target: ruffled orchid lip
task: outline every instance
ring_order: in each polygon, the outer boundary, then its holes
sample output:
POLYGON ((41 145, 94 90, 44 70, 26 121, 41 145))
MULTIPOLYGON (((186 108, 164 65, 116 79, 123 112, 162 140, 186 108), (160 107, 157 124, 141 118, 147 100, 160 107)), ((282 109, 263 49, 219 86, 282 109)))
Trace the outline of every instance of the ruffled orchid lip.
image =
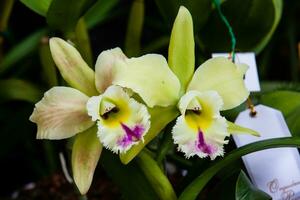
POLYGON ((198 150, 209 155, 213 154, 216 150, 212 145, 206 143, 204 138, 204 134, 200 128, 198 131, 198 140, 196 142, 196 146, 197 150, 198 150))
POLYGON ((121 122, 121 126, 123 130, 124 130, 126 134, 122 139, 118 141, 118 143, 120 146, 125 147, 141 139, 142 138, 142 134, 144 131, 145 130, 143 126, 139 125, 135 125, 132 129, 126 125, 122 123, 121 122))

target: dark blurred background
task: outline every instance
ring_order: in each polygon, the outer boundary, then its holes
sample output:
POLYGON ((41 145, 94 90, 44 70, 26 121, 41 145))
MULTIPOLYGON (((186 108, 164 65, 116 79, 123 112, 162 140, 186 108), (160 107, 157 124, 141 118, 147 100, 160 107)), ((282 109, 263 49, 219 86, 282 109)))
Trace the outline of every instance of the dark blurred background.
MULTIPOLYGON (((51 85, 47 80, 47 76, 41 66, 40 53, 41 38, 47 36, 61 36, 61 33, 48 27, 46 18, 34 12, 19 1, 15 1, 11 13, 7 27, 1 31, 1 36, 4 40, 0 60, 0 170, 1 184, 0 195, 5 196, 11 194, 28 183, 36 181, 48 176, 54 172, 61 170, 58 153, 66 151, 65 146, 66 141, 48 141, 36 140, 36 126, 28 120, 35 103, 51 85), (33 38, 24 45, 23 42, 44 28, 48 29, 37 38, 33 38), (19 44, 23 44, 19 49, 15 49, 19 44)), ((275 11, 270 8, 273 1, 249 0, 245 1, 229 0, 223 3, 222 8, 232 25, 237 37, 237 51, 256 51, 258 68, 263 90, 274 89, 280 87, 286 87, 295 91, 299 91, 298 83, 300 76, 299 70, 300 48, 300 0, 285 0, 280 21, 271 38, 263 48, 256 48, 260 42, 270 30, 274 20, 275 11), (257 19, 250 18, 254 13, 257 19)), ((177 1, 187 5, 193 15, 195 24, 196 46, 196 60, 197 66, 210 56, 213 51, 230 51, 230 39, 226 29, 216 13, 210 1, 201 0, 199 4, 204 7, 197 7, 199 1, 177 1)), ((127 0, 114 0, 111 6, 103 15, 101 20, 91 26, 89 33, 93 55, 93 62, 101 51, 118 46, 126 50, 125 42, 130 9, 133 1, 127 0)), ((177 3, 174 8, 165 6, 159 1, 145 0, 145 13, 142 32, 140 52, 131 53, 136 56, 148 52, 162 53, 167 57, 168 42, 172 24, 178 8, 177 3)), ((58 77, 58 84, 65 83, 58 77)))

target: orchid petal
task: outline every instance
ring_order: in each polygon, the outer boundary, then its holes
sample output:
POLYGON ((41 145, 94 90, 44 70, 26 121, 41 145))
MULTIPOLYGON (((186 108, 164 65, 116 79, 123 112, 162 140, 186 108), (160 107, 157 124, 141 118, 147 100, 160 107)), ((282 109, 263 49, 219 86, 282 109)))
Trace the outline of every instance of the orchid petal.
POLYGON ((67 83, 71 86, 75 88, 89 96, 94 95, 98 93, 95 87, 95 75, 93 71, 86 63, 83 59, 80 54, 72 45, 65 41, 59 38, 51 38, 49 42, 52 56, 62 76, 67 83))
POLYGON ((188 87, 188 91, 191 90, 195 90, 203 92, 203 91, 212 90, 217 91, 222 98, 224 104, 222 110, 225 110, 233 108, 239 105, 246 100, 249 95, 249 91, 246 88, 243 79, 245 68, 240 68, 236 65, 227 59, 222 57, 218 57, 210 59, 201 65, 199 67, 196 71, 188 87))
POLYGON ((115 76, 113 84, 119 85, 123 87, 132 89, 136 93, 138 94, 149 107, 158 106, 164 106, 175 105, 179 97, 180 85, 179 81, 175 75, 169 68, 165 58, 163 56, 156 54, 148 54, 140 57, 122 60, 117 60, 116 65, 115 76))
POLYGON ((72 168, 74 181, 79 190, 82 195, 86 194, 89 189, 93 179, 94 172, 100 157, 102 150, 102 146, 96 134, 97 130, 96 126, 93 127, 83 132, 78 134, 75 139, 72 150, 72 168))
POLYGON ((228 132, 232 134, 249 134, 255 136, 260 137, 260 134, 256 131, 252 129, 247 128, 233 123, 229 121, 227 121, 228 127, 228 132))
POLYGON ((98 97, 93 97, 88 101, 87 105, 88 109, 88 113, 94 118, 98 118, 98 136, 103 145, 115 153, 123 153, 129 150, 133 146, 139 143, 144 141, 144 136, 148 131, 150 127, 150 116, 147 110, 146 106, 129 97, 129 95, 119 86, 109 86, 103 94, 98 97), (97 102, 98 106, 92 106, 92 104, 97 102), (90 110, 93 108, 95 109, 94 111, 90 110), (94 116, 96 112, 97 116, 94 116), (94 99, 98 98, 98 100, 94 99))
POLYGON ((86 102, 88 101, 88 97, 86 95, 75 89, 66 87, 54 87, 46 92, 42 100, 37 103, 33 112, 30 118, 31 121, 36 123, 38 127, 37 139, 62 139, 71 137, 78 133, 83 131, 90 127, 94 124, 91 119, 87 114, 86 109, 86 102))
POLYGON ((115 75, 114 74, 114 66, 116 62, 116 60, 120 59, 122 60, 126 59, 126 57, 120 48, 114 48, 114 49, 103 51, 98 57, 96 63, 95 69, 95 73, 96 77, 95 76, 96 89, 97 89, 99 93, 103 93, 107 87, 108 87, 113 84, 112 83, 115 75))
POLYGON ((222 100, 218 93, 214 91, 201 92, 197 91, 190 91, 184 95, 179 102, 179 107, 181 111, 182 115, 177 119, 176 124, 173 128, 172 133, 175 144, 178 144, 178 149, 183 152, 187 158, 196 155, 202 158, 209 156, 212 160, 219 156, 223 156, 223 146, 226 142, 225 137, 230 135, 227 131, 227 124, 225 118, 220 116, 219 110, 222 106, 222 100), (196 105, 196 107, 192 106, 196 105))
POLYGON ((181 6, 178 13, 173 26, 171 34, 168 55, 168 62, 172 71, 176 74, 179 79, 181 83, 181 90, 185 92, 187 85, 191 79, 194 72, 195 58, 195 48, 192 17, 188 10, 185 7, 181 6))

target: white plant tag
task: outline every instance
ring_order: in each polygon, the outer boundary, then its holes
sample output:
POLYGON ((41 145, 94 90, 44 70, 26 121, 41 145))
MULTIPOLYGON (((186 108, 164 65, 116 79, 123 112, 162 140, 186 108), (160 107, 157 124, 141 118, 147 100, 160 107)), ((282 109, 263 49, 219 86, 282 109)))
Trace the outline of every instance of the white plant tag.
MULTIPOLYGON (((300 159, 298 150, 295 148, 275 148, 273 149, 268 149, 243 156, 242 158, 252 181, 257 187, 272 196, 273 200, 300 200, 300 159)), ((291 135, 281 112, 275 109, 263 105, 254 106, 258 114, 254 117, 249 116, 249 109, 240 113, 235 122, 237 124, 255 130, 260 133, 261 137, 257 137, 250 135, 234 135, 233 137, 235 142, 238 147, 261 140, 284 137, 290 137, 291 135)))
MULTIPOLYGON (((253 52, 249 52, 245 53, 236 53, 235 60, 236 63, 243 63, 248 65, 249 67, 248 71, 246 72, 245 79, 245 84, 248 90, 252 92, 258 92, 261 90, 260 87, 258 75, 256 62, 255 55, 253 52)), ((229 57, 229 54, 227 53, 214 53, 213 52, 212 57, 229 57)))

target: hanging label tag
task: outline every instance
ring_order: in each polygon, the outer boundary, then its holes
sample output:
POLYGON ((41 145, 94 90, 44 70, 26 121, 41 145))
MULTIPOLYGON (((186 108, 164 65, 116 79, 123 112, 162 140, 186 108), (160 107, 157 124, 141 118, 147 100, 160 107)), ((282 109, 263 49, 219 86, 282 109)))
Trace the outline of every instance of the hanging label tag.
MULTIPOLYGON (((235 62, 238 63, 243 63, 248 65, 249 67, 248 71, 246 72, 245 79, 245 84, 248 90, 252 92, 258 92, 261 90, 260 87, 258 75, 256 62, 255 55, 253 52, 248 52, 246 53, 236 53, 235 56, 235 62)), ((229 57, 229 54, 227 53, 214 53, 213 52, 212 57, 229 57)))
MULTIPOLYGON (((253 183, 260 189, 271 195, 273 200, 300 200, 300 158, 298 150, 295 148, 275 148, 273 149, 268 149, 250 154, 242 157, 246 168, 253 183)), ((275 109, 263 105, 254 106, 258 114, 254 117, 249 116, 249 109, 240 113, 235 122, 236 124, 255 130, 260 133, 261 137, 257 137, 249 135, 233 135, 234 141, 238 147, 261 140, 284 137, 290 137, 291 135, 281 112, 275 109)))

